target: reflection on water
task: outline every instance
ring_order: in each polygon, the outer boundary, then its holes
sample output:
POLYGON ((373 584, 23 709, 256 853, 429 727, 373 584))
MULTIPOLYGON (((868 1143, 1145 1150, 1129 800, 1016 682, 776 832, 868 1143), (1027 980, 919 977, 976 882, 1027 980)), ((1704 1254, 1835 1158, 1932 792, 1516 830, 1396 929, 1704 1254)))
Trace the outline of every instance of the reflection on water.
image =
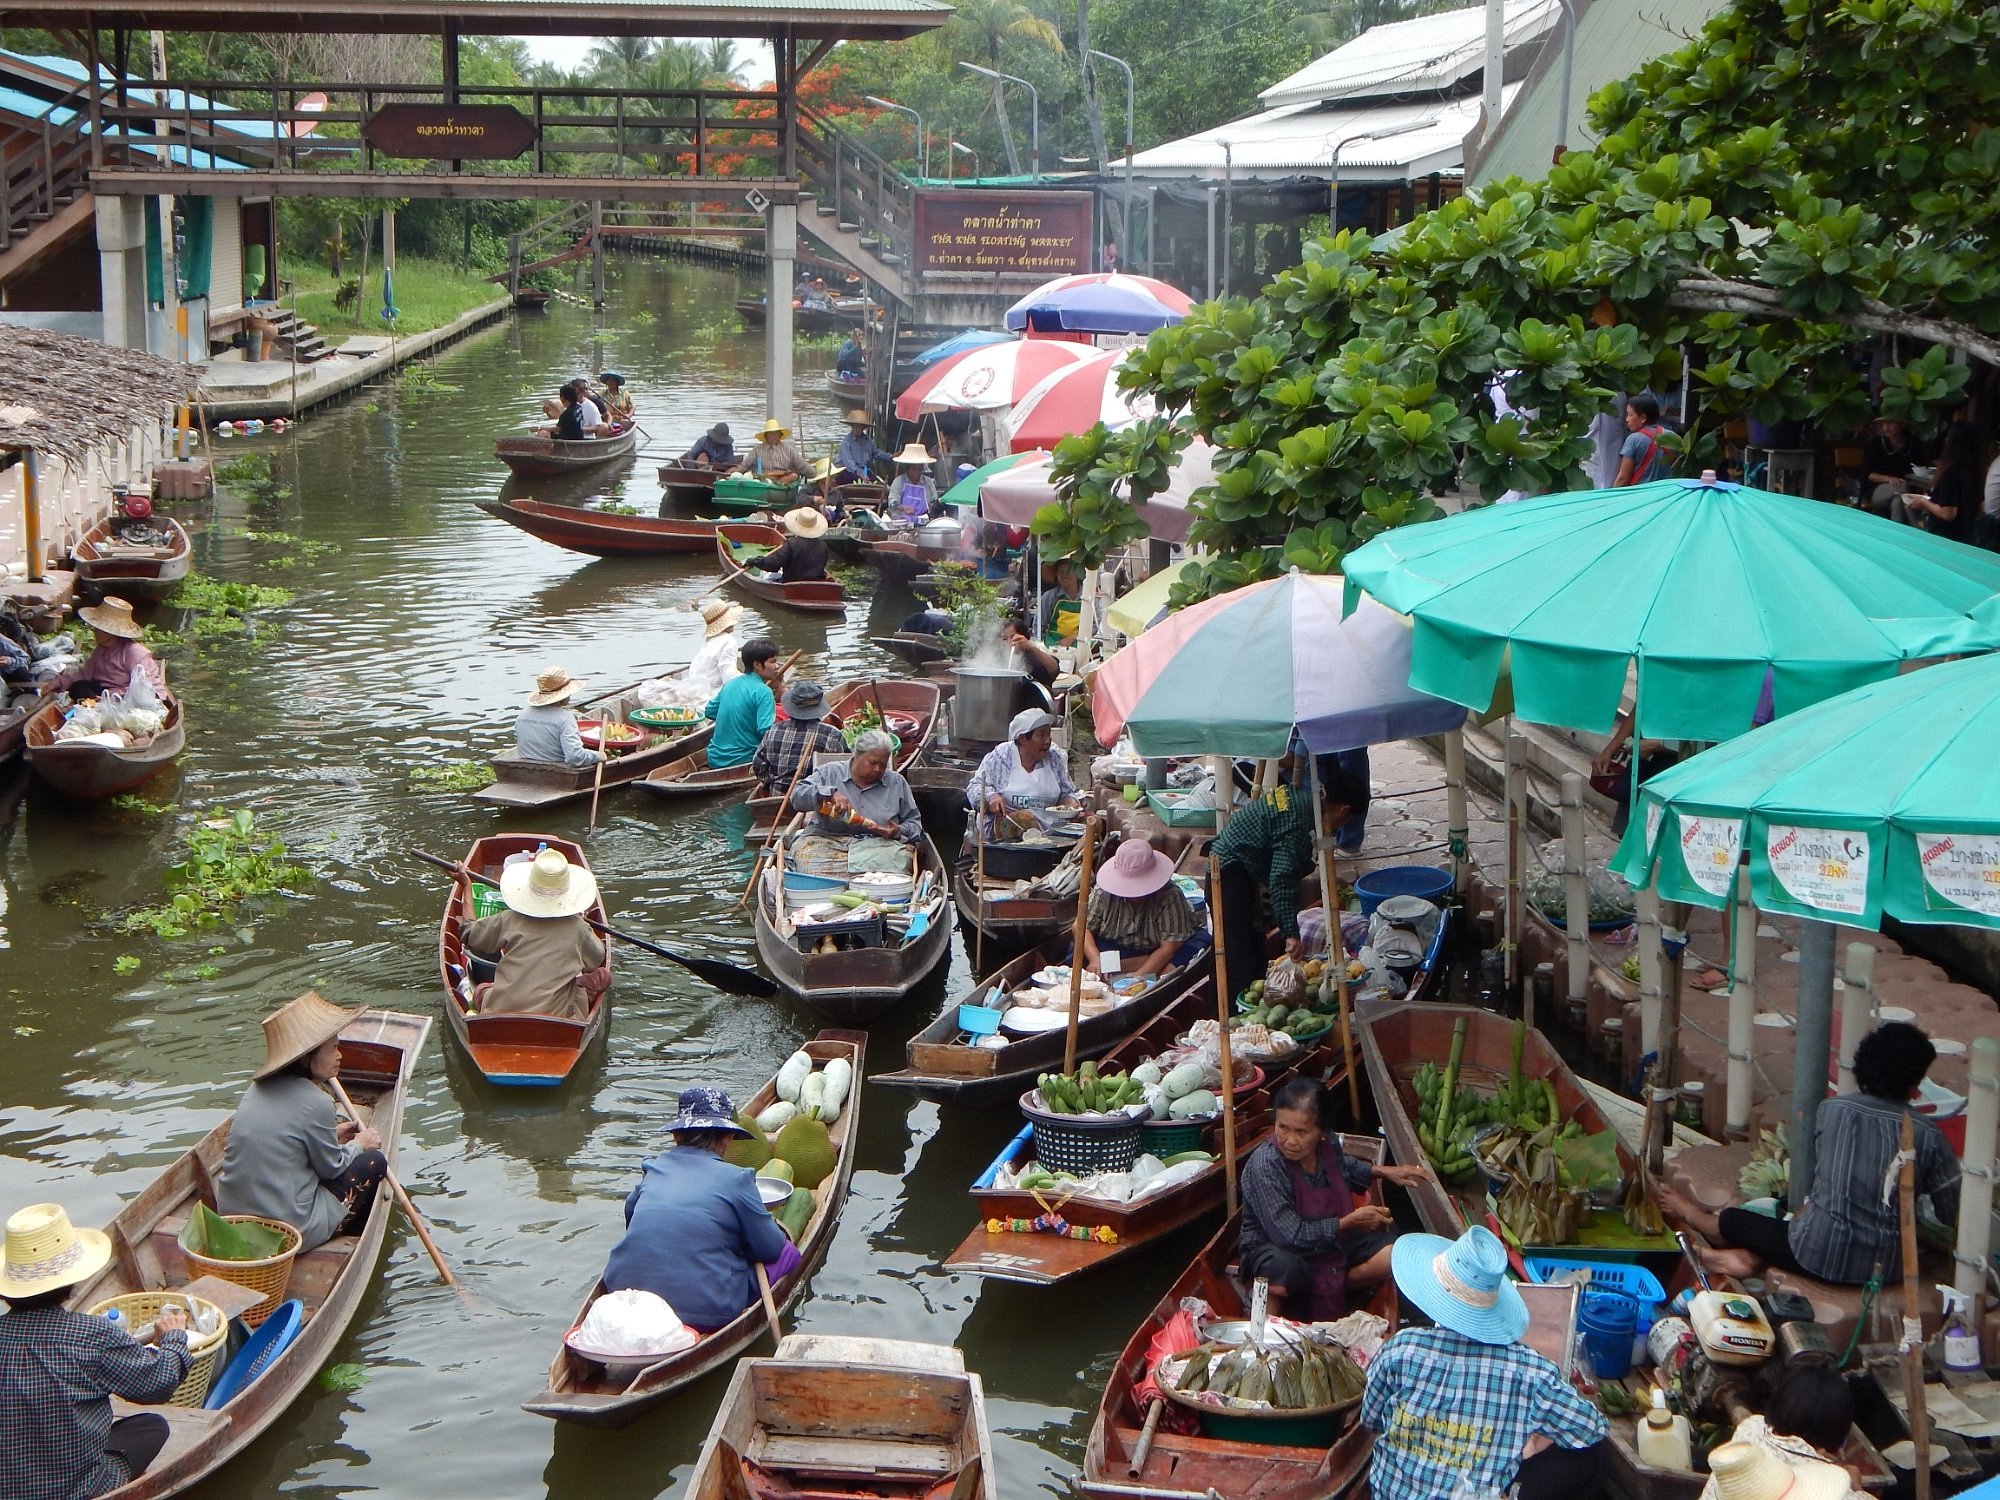
MULTIPOLYGON (((202 570, 295 589, 295 603, 258 624, 255 650, 231 642, 169 668, 188 703, 189 753, 143 796, 193 810, 246 807, 273 822, 317 877, 311 894, 280 901, 245 934, 222 930, 176 946, 107 930, 106 913, 155 899, 175 845, 173 818, 0 787, 0 976, 6 994, 0 1070, 0 1206, 58 1197, 82 1223, 99 1222, 234 1105, 261 1053, 259 1017, 310 983, 337 999, 435 1013, 441 875, 406 858, 412 847, 452 855, 495 828, 540 826, 585 843, 614 921, 655 939, 755 963, 737 899, 748 873, 743 809, 606 795, 594 833, 582 804, 534 820, 410 785, 413 768, 500 750, 535 669, 559 661, 609 689, 691 656, 701 632, 691 605, 715 580, 705 558, 590 561, 487 517, 472 503, 503 491, 577 503, 606 495, 651 511, 655 468, 719 419, 746 433, 762 421, 760 337, 691 344, 688 334, 738 293, 731 275, 623 258, 602 322, 572 307, 514 321, 439 358, 430 390, 375 388, 278 436, 218 451, 267 454, 284 484, 271 499, 228 497, 191 516, 202 570), (627 375, 646 434, 640 457, 594 477, 510 482, 492 440, 534 418, 542 395, 571 374, 608 367, 627 375), (339 551, 287 570, 247 530, 290 532, 339 551)), ((621 1201, 683 1086, 712 1081, 746 1097, 814 1028, 795 1005, 723 996, 648 954, 622 949, 603 1058, 567 1087, 538 1098, 486 1088, 434 1033, 414 1078, 398 1166, 472 1297, 440 1287, 420 1246, 398 1221, 382 1280, 333 1358, 366 1367, 358 1391, 314 1391, 209 1488, 203 1500, 293 1495, 654 1497, 685 1479, 726 1383, 718 1374, 625 1433, 574 1432, 520 1412, 619 1230, 621 1201)), ((831 1255, 795 1315, 800 1328, 958 1342, 987 1381, 1005 1491, 1054 1493, 1075 1464, 1106 1363, 1194 1243, 1068 1292, 980 1284, 937 1269, 974 1222, 964 1187, 1013 1132, 1008 1113, 949 1114, 889 1091, 860 1089, 859 1169, 831 1255)), ((844 621, 748 617, 825 677, 904 670, 870 644, 914 606, 866 574, 844 621)), ((801 351, 797 401, 802 437, 815 449, 837 435, 841 405, 822 384, 830 354, 801 351)), ((872 1033, 867 1066, 890 1069, 944 994, 943 977, 872 1033)))

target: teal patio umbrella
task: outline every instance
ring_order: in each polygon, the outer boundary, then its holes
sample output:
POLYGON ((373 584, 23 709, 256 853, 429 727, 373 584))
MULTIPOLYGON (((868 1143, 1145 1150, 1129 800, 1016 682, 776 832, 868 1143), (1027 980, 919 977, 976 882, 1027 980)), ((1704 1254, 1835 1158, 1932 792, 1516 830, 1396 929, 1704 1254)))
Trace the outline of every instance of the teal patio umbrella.
POLYGON ((1777 711, 1785 714, 1895 673, 1907 660, 2000 648, 2000 556, 1853 510, 1703 478, 1541 497, 1386 532, 1344 557, 1350 601, 1358 588, 1415 620, 1411 686, 1480 710, 1488 706, 1505 658, 1520 718, 1601 733, 1613 726, 1630 664, 1636 662, 1639 732, 1650 737, 1725 742, 1749 728, 1768 670, 1777 711))
POLYGON ((940 503, 946 507, 977 506, 980 487, 989 479, 1027 462, 1048 457, 1047 453, 1031 450, 1023 452, 1006 454, 975 469, 946 490, 940 498, 940 503))

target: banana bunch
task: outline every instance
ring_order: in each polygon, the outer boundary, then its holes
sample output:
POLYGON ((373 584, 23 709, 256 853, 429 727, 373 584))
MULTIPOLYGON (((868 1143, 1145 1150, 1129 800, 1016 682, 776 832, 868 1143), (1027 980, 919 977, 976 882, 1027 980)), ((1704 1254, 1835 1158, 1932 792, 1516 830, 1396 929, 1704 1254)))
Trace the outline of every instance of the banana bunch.
POLYGON ((1440 1179, 1453 1184, 1471 1178, 1478 1169, 1471 1152, 1470 1139, 1476 1124, 1484 1122, 1486 1103, 1470 1091, 1458 1088, 1458 1076, 1466 1039, 1466 1020, 1462 1016, 1455 1024, 1447 1062, 1442 1074, 1436 1073, 1434 1063, 1425 1062, 1411 1082, 1419 1100, 1417 1129, 1420 1142, 1440 1179))
POLYGON ((1099 1075, 1095 1062, 1085 1061, 1075 1074, 1045 1073, 1038 1076, 1037 1087, 1043 1104, 1051 1113, 1070 1115, 1111 1113, 1144 1100, 1144 1086, 1124 1071, 1099 1075))
POLYGON ((1353 1400, 1361 1395, 1365 1377, 1345 1349, 1307 1336, 1289 1341, 1285 1347, 1254 1349, 1209 1343, 1195 1349, 1174 1385, 1181 1394, 1207 1392, 1285 1410, 1320 1409, 1353 1400))
POLYGON ((1776 1127, 1763 1130, 1750 1159, 1739 1172, 1739 1189, 1749 1198, 1770 1197, 1782 1199, 1788 1194, 1790 1161, 1788 1136, 1785 1125, 1781 1124, 1776 1127))

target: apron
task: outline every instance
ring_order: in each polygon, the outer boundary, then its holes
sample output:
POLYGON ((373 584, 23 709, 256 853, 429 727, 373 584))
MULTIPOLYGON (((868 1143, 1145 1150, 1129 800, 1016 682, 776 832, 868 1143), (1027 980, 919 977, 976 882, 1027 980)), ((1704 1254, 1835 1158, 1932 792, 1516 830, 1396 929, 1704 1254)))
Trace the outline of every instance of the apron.
MULTIPOLYGON (((1329 1143, 1321 1143, 1321 1163, 1328 1181, 1325 1186, 1314 1186, 1296 1164, 1285 1161, 1291 1179, 1293 1206, 1302 1217, 1313 1219, 1342 1218, 1354 1209, 1354 1198, 1339 1167, 1336 1151, 1329 1143)), ((1313 1273, 1312 1288, 1304 1310, 1287 1309, 1288 1316, 1306 1321, 1327 1321, 1343 1317, 1348 1310, 1345 1287, 1347 1265, 1345 1248, 1338 1248, 1306 1260, 1313 1273)))
MULTIPOLYGON (((1035 770, 1031 771, 1021 765, 1017 750, 1012 769, 1005 784, 999 790, 1009 809, 1031 811, 1038 827, 1045 829, 1067 821, 1068 814, 1054 815, 1046 811, 1057 803, 1061 793, 1060 786, 1052 768, 1053 751, 1047 752, 1035 770)), ((998 837, 1016 836, 1002 825, 998 837)), ((989 837, 996 835, 989 830, 989 837)))
POLYGON ((929 496, 923 481, 898 480, 897 485, 897 513, 910 522, 921 522, 929 517, 929 496))

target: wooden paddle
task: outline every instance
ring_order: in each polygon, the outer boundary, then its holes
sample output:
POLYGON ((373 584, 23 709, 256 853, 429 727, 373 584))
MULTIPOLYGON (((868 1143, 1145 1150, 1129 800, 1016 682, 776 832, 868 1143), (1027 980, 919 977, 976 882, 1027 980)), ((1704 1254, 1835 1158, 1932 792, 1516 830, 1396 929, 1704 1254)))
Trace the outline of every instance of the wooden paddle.
POLYGON ((797 786, 809 761, 815 757, 809 748, 797 762, 793 776, 782 801, 777 820, 760 848, 750 877, 739 900, 738 910, 748 903, 760 877, 773 845, 787 821, 791 797, 797 786))
MULTIPOLYGON (((429 1254, 445 1284, 456 1286, 457 1281, 438 1248, 426 1222, 393 1170, 388 1169, 385 1179, 424 1247, 429 1254)), ((337 1076, 328 1079, 331 1091, 346 1114, 358 1126, 364 1123, 337 1076)))
POLYGON ((755 1261, 754 1266, 763 1308, 775 1343, 782 1340, 783 1332, 767 1269, 764 1263, 755 1261))
MULTIPOLYGON (((766 999, 778 993, 778 985, 765 976, 726 961, 694 957, 676 952, 621 930, 593 921, 588 921, 593 930, 654 954, 680 966, 704 981, 728 993, 766 999)), ((409 850, 411 857, 467 877, 477 883, 497 889, 499 883, 460 864, 420 850, 409 850)))

